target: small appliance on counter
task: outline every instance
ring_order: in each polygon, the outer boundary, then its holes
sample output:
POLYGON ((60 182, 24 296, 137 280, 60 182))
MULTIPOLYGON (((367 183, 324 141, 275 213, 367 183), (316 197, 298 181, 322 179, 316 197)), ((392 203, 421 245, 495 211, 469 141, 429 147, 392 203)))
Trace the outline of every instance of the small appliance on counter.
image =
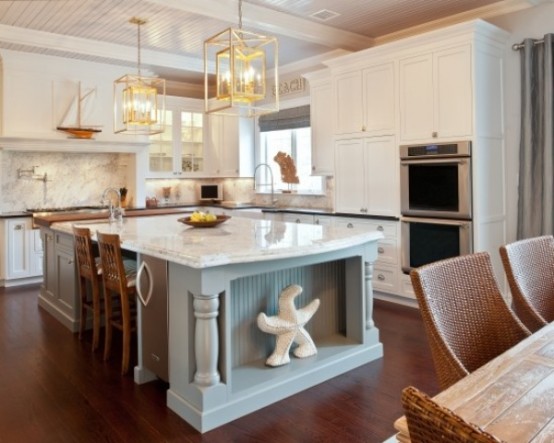
POLYGON ((199 184, 199 202, 219 202, 223 200, 222 184, 199 184))

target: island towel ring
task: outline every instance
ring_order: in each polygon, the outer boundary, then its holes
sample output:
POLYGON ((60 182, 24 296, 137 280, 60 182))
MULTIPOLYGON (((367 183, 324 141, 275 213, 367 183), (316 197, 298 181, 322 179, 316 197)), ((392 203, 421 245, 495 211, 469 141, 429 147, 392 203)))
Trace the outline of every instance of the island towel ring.
POLYGON ((151 299, 153 291, 153 282, 152 273, 147 263, 143 261, 140 266, 137 273, 137 281, 136 288, 137 294, 143 305, 146 307, 151 299), (140 280, 143 270, 145 270, 149 281, 149 285, 146 298, 144 298, 142 292, 140 284, 140 280))

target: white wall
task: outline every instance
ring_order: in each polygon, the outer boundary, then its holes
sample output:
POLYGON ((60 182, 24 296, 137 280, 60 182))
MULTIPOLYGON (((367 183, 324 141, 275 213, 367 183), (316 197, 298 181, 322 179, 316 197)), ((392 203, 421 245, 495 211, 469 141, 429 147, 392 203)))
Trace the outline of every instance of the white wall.
POLYGON ((520 53, 511 49, 512 44, 519 43, 525 38, 535 38, 540 39, 544 34, 554 32, 554 3, 550 3, 492 19, 487 20, 512 33, 506 47, 504 96, 506 153, 507 236, 507 242, 516 240, 517 218, 519 151, 520 123, 520 53))

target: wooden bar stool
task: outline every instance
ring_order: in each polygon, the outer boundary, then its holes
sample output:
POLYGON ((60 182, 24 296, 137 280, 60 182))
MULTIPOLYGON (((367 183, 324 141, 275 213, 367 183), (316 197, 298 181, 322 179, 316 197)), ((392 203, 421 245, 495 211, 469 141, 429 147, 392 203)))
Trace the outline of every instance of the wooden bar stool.
POLYGON ((81 339, 86 325, 88 311, 92 312, 93 326, 93 333, 92 350, 95 351, 99 346, 99 341, 101 320, 101 316, 103 311, 101 289, 102 281, 99 257, 95 257, 93 245, 91 239, 90 230, 87 228, 73 226, 75 252, 78 269, 79 288, 81 304, 80 313, 80 318, 79 339, 81 339), (87 286, 87 281, 91 288, 90 295, 87 286))
POLYGON ((97 233, 97 237, 99 248, 102 270, 102 278, 104 291, 106 326, 104 356, 104 361, 110 357, 113 327, 122 331, 123 336, 122 357, 122 374, 127 374, 129 367, 132 331, 136 331, 136 261, 129 259, 123 259, 121 251, 119 234, 97 233))

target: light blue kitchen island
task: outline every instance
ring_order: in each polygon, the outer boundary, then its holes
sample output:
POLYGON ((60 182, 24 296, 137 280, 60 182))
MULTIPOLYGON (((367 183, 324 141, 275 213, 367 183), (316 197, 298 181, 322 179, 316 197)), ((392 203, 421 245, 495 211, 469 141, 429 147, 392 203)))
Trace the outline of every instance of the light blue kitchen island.
MULTIPOLYGON (((119 225, 92 221, 79 223, 95 231, 119 233, 123 249, 136 252, 141 263, 145 257, 154 257, 167 263, 167 284, 169 371, 167 406, 202 433, 381 357, 383 353, 378 331, 372 320, 372 264, 377 256, 377 241, 382 238, 382 233, 329 225, 314 225, 242 218, 233 218, 215 228, 193 228, 179 222, 179 215, 125 218, 119 225), (259 330, 255 320, 260 312, 276 315, 279 292, 290 284, 299 284, 304 290, 296 300, 297 307, 303 307, 316 297, 322 301, 318 311, 306 326, 318 350, 317 355, 303 359, 292 356, 290 364, 278 367, 267 367, 264 362, 273 349, 275 338, 259 330)), ((139 361, 135 371, 135 381, 142 384, 156 376, 147 369, 147 356, 141 349, 143 338, 156 331, 150 323, 149 330, 139 331, 139 361)), ((53 223, 51 230, 70 235, 72 222, 53 223)), ((152 299, 165 296, 154 291, 152 299)), ((139 309, 139 329, 147 327, 141 322, 139 309)), ((149 279, 163 277, 154 273, 149 279)))

